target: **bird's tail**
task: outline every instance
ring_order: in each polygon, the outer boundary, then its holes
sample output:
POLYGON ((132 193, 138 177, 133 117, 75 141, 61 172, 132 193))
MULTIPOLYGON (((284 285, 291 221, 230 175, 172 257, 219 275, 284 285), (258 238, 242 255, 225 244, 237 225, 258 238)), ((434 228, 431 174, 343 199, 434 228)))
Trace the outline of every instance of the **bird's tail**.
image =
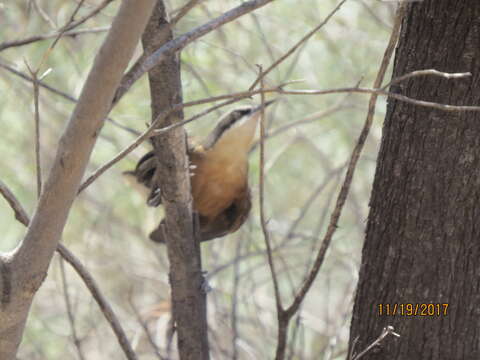
POLYGON ((128 182, 136 189, 147 196, 147 204, 151 206, 159 206, 161 203, 161 198, 160 189, 155 182, 155 173, 157 169, 157 163, 153 151, 150 151, 141 158, 138 162, 135 169, 132 171, 125 171, 123 174, 128 182))

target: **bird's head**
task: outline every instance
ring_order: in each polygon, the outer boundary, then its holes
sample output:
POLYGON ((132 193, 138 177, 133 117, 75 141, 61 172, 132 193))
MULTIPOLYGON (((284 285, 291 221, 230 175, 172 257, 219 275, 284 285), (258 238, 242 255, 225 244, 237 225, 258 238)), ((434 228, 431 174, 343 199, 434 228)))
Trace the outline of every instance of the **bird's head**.
POLYGON ((258 121, 261 115, 261 110, 274 102, 274 100, 270 100, 263 105, 252 107, 243 107, 234 109, 222 116, 219 122, 215 128, 205 141, 204 146, 205 150, 210 150, 228 152, 238 152, 247 154, 253 142, 258 121))

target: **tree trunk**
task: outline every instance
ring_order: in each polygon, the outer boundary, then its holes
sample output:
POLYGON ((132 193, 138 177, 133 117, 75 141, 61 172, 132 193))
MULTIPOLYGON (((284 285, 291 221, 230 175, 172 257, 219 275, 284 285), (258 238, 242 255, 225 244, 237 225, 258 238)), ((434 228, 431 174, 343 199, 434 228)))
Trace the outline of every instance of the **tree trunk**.
MULTIPOLYGON (((387 337, 381 344, 364 355, 361 359, 480 359, 479 325, 480 321, 480 185, 480 118, 476 112, 447 112, 389 100, 374 183, 359 281, 351 327, 350 347, 358 354, 377 338, 384 327, 391 325, 401 337, 387 337)), ((432 68, 446 72, 472 72, 472 77, 454 80, 429 77, 413 78, 393 87, 390 91, 414 98, 440 103, 460 105, 478 105, 480 101, 480 2, 476 0, 426 0, 409 4, 403 23, 394 66, 394 78, 412 71, 432 68)))
MULTIPOLYGON (((170 267, 170 283, 172 291, 172 311, 178 336, 178 351, 182 360, 205 360, 209 358, 208 337, 206 314, 206 295, 202 287, 203 280, 199 242, 195 240, 193 222, 188 159, 186 155, 186 135, 182 126, 153 139, 154 148, 158 161, 157 180, 162 192, 162 203, 165 209, 165 224, 166 242, 170 267)), ((173 53, 148 73, 152 103, 152 119, 172 106, 182 102, 182 93, 179 55, 173 53)), ((173 38, 172 30, 168 21, 163 1, 159 0, 142 37, 145 53, 148 55, 173 38)), ((167 117, 158 127, 163 127, 184 119, 181 111, 167 117)))

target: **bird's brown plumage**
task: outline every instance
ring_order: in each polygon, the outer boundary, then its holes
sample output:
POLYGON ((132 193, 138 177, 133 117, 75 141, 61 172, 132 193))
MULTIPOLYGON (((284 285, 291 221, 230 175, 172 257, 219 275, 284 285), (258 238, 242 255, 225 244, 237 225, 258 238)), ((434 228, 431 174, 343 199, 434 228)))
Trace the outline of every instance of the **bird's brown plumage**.
MULTIPOLYGON (((201 242, 224 236, 237 230, 246 220, 251 208, 251 197, 248 182, 248 155, 254 135, 260 107, 237 109, 225 115, 202 144, 197 146, 189 145, 187 154, 190 162, 192 198, 194 210, 198 216, 199 224, 199 235, 201 242)), ((155 185, 156 159, 152 151, 140 159, 135 170, 127 173, 134 176, 138 182, 150 189, 150 194, 147 202, 153 206, 158 206, 161 202, 161 196, 160 189, 155 185)), ((162 228, 163 220, 160 226, 149 235, 154 241, 161 242, 165 241, 162 228)))

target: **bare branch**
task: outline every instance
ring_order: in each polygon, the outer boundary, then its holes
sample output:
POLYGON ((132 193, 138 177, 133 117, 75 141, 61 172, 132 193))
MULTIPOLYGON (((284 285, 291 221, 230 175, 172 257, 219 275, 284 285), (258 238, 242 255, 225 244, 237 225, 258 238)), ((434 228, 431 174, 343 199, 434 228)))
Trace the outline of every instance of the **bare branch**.
POLYGON ((137 358, 126 335, 126 334, 112 308, 102 293, 98 285, 94 279, 77 258, 62 244, 58 244, 57 250, 60 254, 75 270, 89 290, 95 300, 99 306, 102 312, 109 323, 116 336, 119 343, 127 359, 132 360, 136 360, 137 358))
POLYGON ((209 98, 187 103, 177 104, 174 105, 160 113, 152 122, 150 126, 133 142, 109 161, 99 168, 91 175, 85 181, 79 188, 79 193, 80 193, 106 171, 118 162, 143 143, 147 138, 160 135, 187 124, 219 108, 240 100, 249 96, 245 95, 241 97, 235 97, 221 104, 212 107, 188 119, 171 124, 159 129, 157 127, 167 116, 186 107, 217 101, 219 98, 224 99, 231 96, 225 96, 209 98))
MULTIPOLYGON (((289 83, 270 88, 253 90, 210 97, 198 100, 180 104, 176 104, 168 109, 159 114, 149 127, 133 142, 113 158, 99 168, 91 175, 87 179, 79 188, 80 193, 106 171, 122 159, 139 146, 149 137, 156 136, 167 132, 196 120, 217 109, 227 105, 259 94, 276 93, 286 95, 322 95, 346 93, 358 93, 387 96, 395 99, 420 106, 439 109, 445 111, 480 111, 480 106, 461 106, 442 104, 419 100, 412 99, 406 96, 400 94, 388 92, 375 88, 350 87, 321 90, 283 90, 283 87, 289 83), (184 108, 218 101, 226 99, 231 99, 223 103, 210 108, 190 118, 159 129, 156 129, 161 120, 170 114, 184 108)), ((437 72, 435 75, 444 74, 446 79, 450 74, 437 72)), ((281 132, 294 125, 287 124, 281 132)), ((309 122, 310 118, 304 121, 300 119, 299 123, 309 122)), ((421 73, 417 76, 430 75, 425 73, 421 73)), ((469 76, 465 72, 462 76, 469 76)), ((460 77, 457 73, 454 78, 460 77)))
POLYGON ((156 357, 161 360, 166 360, 164 359, 166 358, 161 355, 160 350, 156 343, 150 330, 147 323, 143 320, 141 315, 138 310, 134 302, 133 295, 133 291, 130 291, 128 298, 128 301, 130 306, 133 311, 138 323, 139 323, 145 333, 147 339, 155 353, 156 357))
POLYGON ((28 70, 29 70, 33 80, 33 86, 34 108, 34 118, 35 140, 35 163, 36 171, 37 191, 37 195, 39 198, 42 190, 42 172, 41 168, 40 135, 40 123, 39 100, 39 88, 38 69, 34 71, 26 63, 28 70))
MULTIPOLYGON (((279 314, 283 312, 283 309, 278 280, 273 259, 270 235, 267 226, 267 221, 265 215, 265 207, 264 203, 265 191, 264 186, 265 174, 264 175, 265 164, 265 93, 261 92, 261 106, 262 104, 260 120, 260 138, 259 165, 260 169, 259 174, 259 203, 261 226, 267 250, 267 258, 273 282, 275 298, 277 310, 279 314)), ((264 84, 263 79, 263 71, 261 66, 259 66, 260 89, 263 89, 264 84)))
MULTIPOLYGON (((56 45, 62 36, 69 28, 74 22, 75 17, 78 12, 83 5, 83 4, 85 0, 80 0, 75 8, 66 24, 63 26, 54 40, 47 51, 52 50, 56 45)), ((78 26, 78 24, 74 26, 78 26)))
POLYGON ((189 0, 184 6, 179 9, 177 13, 170 21, 170 27, 172 27, 176 24, 192 9, 203 0, 189 0))
POLYGON ((13 47, 17 47, 33 43, 39 41, 51 38, 58 38, 62 36, 71 36, 80 34, 85 33, 105 31, 103 30, 92 31, 89 29, 79 30, 78 33, 72 32, 68 32, 71 30, 82 24, 89 19, 95 16, 109 4, 114 0, 105 0, 94 9, 86 15, 80 19, 76 21, 69 21, 67 25, 60 30, 54 33, 46 35, 37 35, 23 39, 19 40, 11 41, 4 42, 0 44, 0 51, 13 47))
MULTIPOLYGON (((52 93, 57 95, 75 104, 78 100, 74 97, 65 92, 51 86, 40 80, 38 80, 39 86, 44 88, 52 93)), ((35 81, 30 77, 24 73, 19 71, 12 67, 0 61, 0 68, 3 68, 13 74, 27 81, 32 83, 35 81)), ((110 117, 106 120, 113 125, 134 135, 137 136, 141 133, 140 132, 119 123, 110 117)))
POLYGON ((77 334, 76 330, 75 321, 75 317, 72 308, 68 286, 63 258, 59 258, 59 262, 63 291, 64 299, 67 312, 67 316, 69 321, 70 326, 74 345, 77 351, 77 354, 80 360, 86 360, 81 346, 81 342, 77 334))
MULTIPOLYGON (((127 358, 131 360, 137 359, 131 347, 127 337, 117 317, 113 311, 110 305, 100 290, 94 279, 77 258, 62 244, 58 244, 57 248, 57 252, 73 267, 90 291, 93 297, 99 306, 102 312, 112 328, 127 358)), ((15 214, 15 218, 25 226, 29 227, 30 218, 20 203, 15 196, 4 183, 0 179, 0 194, 4 197, 11 207, 15 214)))
POLYGON ((82 94, 68 126, 59 143, 59 147, 55 161, 45 186, 30 227, 24 240, 17 250, 16 256, 18 261, 29 261, 31 271, 43 273, 48 265, 51 255, 55 249, 72 203, 76 193, 91 152, 108 111, 110 102, 121 75, 136 45, 139 35, 143 28, 149 15, 153 0, 142 2, 143 6, 135 5, 130 1, 124 1, 117 16, 114 20, 111 31, 97 55, 96 62, 85 84, 82 94))
POLYGON ((392 335, 396 337, 400 337, 400 335, 394 331, 394 330, 393 326, 386 326, 382 331, 382 332, 376 340, 375 340, 369 345, 361 352, 358 355, 354 356, 352 360, 358 360, 365 355, 376 346, 379 346, 384 339, 389 335, 392 335))
POLYGON ((302 38, 292 47, 283 55, 272 64, 258 77, 250 87, 249 90, 255 89, 254 88, 261 80, 260 76, 263 78, 264 77, 281 63, 285 60, 291 55, 303 44, 307 41, 325 25, 328 23, 328 22, 347 0, 342 0, 328 15, 322 22, 308 33, 302 38))
MULTIPOLYGON (((71 102, 75 103, 78 101, 74 97, 45 83, 45 82, 39 80, 38 82, 39 86, 40 86, 57 95, 58 95, 71 102)), ((22 72, 17 70, 13 67, 6 64, 2 62, 0 62, 0 68, 2 68, 19 77, 29 82, 34 83, 34 79, 22 72)))
POLYGON ((56 24, 54 22, 44 10, 39 5, 37 0, 32 0, 32 2, 33 6, 43 20, 49 24, 52 29, 54 29, 56 28, 56 24))
POLYGON ((206 34, 214 30, 227 23, 228 23, 269 3, 274 0, 252 0, 244 2, 237 7, 230 10, 218 17, 168 42, 149 56, 140 64, 136 67, 135 71, 129 72, 122 80, 121 84, 117 90, 113 104, 114 106, 138 79, 144 74, 152 69, 156 65, 162 62, 170 55, 179 51, 189 44, 206 34))
POLYGON ((7 186, 0 180, 0 193, 5 199, 8 203, 14 212, 16 219, 21 223, 27 227, 29 223, 29 217, 21 204, 7 186))
POLYGON ((36 168, 37 190, 37 196, 40 197, 42 190, 42 180, 40 138, 40 123, 39 100, 39 79, 38 74, 42 67, 46 62, 49 55, 59 40, 73 22, 76 15, 85 1, 81 0, 77 5, 66 24, 58 33, 53 42, 45 52, 39 64, 35 70, 31 69, 26 61, 26 65, 29 71, 33 81, 34 105, 35 112, 34 116, 35 140, 35 160, 36 168))
MULTIPOLYGON (((171 291, 172 317, 176 323, 178 355, 183 360, 209 360, 209 352, 206 293, 203 286, 202 265, 198 228, 195 224, 195 216, 192 211, 192 201, 185 129, 178 127, 174 130, 152 139, 157 166, 154 180, 162 190, 161 195, 162 204, 165 211, 165 219, 158 225, 164 230, 169 264, 169 276, 171 291)), ((148 76, 150 88, 152 119, 155 119, 166 110, 182 102, 182 88, 179 58, 172 52, 165 60, 149 71, 148 76)), ((173 37, 173 32, 169 26, 164 0, 158 0, 142 37, 142 43, 146 54, 152 53, 157 47, 169 42, 173 37)), ((173 125, 183 120, 183 110, 178 110, 165 117, 157 125, 173 125)))
POLYGON ((275 90, 271 89, 265 92, 276 92, 287 95, 323 95, 337 93, 363 93, 367 94, 380 95, 393 98, 405 102, 424 107, 439 109, 439 110, 452 112, 463 111, 480 111, 480 106, 473 106, 451 105, 413 99, 401 94, 383 91, 376 88, 369 88, 353 87, 351 88, 344 88, 321 90, 275 90))
MULTIPOLYGON (((317 276, 322 265, 327 251, 334 234, 337 228, 337 225, 349 192, 357 164, 370 130, 375 110, 377 95, 375 94, 370 98, 368 111, 364 126, 351 156, 346 175, 338 196, 336 204, 331 216, 330 222, 313 266, 309 275, 298 292, 290 307, 286 311, 291 316, 295 313, 302 302, 317 276)), ((386 72, 399 35, 401 22, 405 11, 404 5, 400 5, 390 39, 384 54, 380 68, 374 83, 374 88, 380 87, 386 72)))
POLYGON ((441 77, 447 79, 456 79, 468 77, 472 75, 470 72, 458 73, 449 73, 441 72, 437 70, 433 69, 428 69, 424 70, 417 70, 396 78, 391 81, 379 89, 381 90, 385 90, 392 85, 402 82, 405 80, 415 77, 424 76, 428 75, 441 77))
MULTIPOLYGON (((24 39, 11 41, 7 41, 0 44, 0 51, 10 48, 15 47, 19 47, 25 45, 31 44, 36 42, 50 39, 59 37, 59 32, 52 32, 54 33, 37 35, 24 39)), ((91 28, 65 31, 62 35, 62 37, 73 37, 86 34, 92 34, 105 32, 109 30, 109 27, 94 27, 96 28, 91 28)))
POLYGON ((141 2, 130 0, 123 0, 117 15, 113 21, 111 29, 96 57, 95 62, 86 81, 78 103, 66 128, 60 139, 56 156, 24 239, 9 256, 12 273, 11 294, 0 310, 3 314, 8 313, 17 315, 14 317, 2 316, 6 321, 0 322, 0 330, 2 337, 0 353, 6 358, 13 358, 20 341, 33 297, 45 278, 52 257, 58 245, 73 202, 98 135, 109 110, 115 92, 146 24, 154 4, 154 0, 145 0, 141 2))

